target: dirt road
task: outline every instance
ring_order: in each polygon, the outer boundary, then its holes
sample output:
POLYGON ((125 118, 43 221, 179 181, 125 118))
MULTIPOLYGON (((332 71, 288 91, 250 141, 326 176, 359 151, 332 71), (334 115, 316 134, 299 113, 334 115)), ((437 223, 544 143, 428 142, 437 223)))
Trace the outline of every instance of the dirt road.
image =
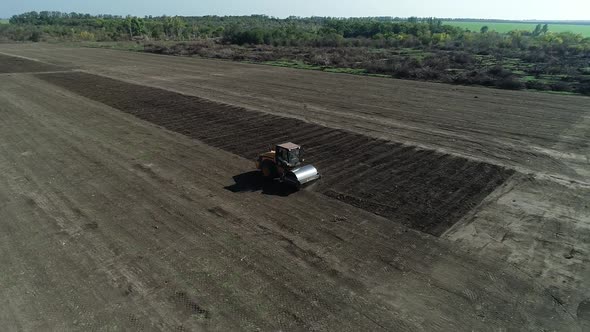
MULTIPOLYGON (((320 330, 477 330, 493 328, 581 330, 588 324, 590 309, 588 251, 590 190, 587 183, 588 98, 510 92, 366 78, 211 61, 98 50, 22 45, 1 45, 0 52, 41 60, 36 68, 18 69, 19 63, 1 67, 0 94, 0 268, 0 323, 10 329, 86 329, 90 328, 320 330), (381 168, 393 168, 404 160, 420 161, 413 169, 440 162, 440 166, 409 176, 428 179, 421 187, 433 190, 411 195, 432 200, 449 187, 447 165, 503 170, 513 173, 491 188, 451 199, 423 217, 438 221, 461 202, 472 204, 456 215, 450 229, 431 235, 414 230, 394 211, 385 218, 311 189, 286 196, 258 190, 236 190, 236 179, 252 170, 248 157, 258 146, 244 150, 212 133, 229 128, 211 127, 204 137, 193 137, 201 130, 181 133, 152 118, 100 93, 92 95, 84 80, 90 77, 97 93, 107 91, 101 79, 88 74, 99 74, 189 95, 232 105, 237 119, 251 112, 272 112, 276 117, 304 119, 309 132, 324 132, 313 124, 335 129, 342 142, 358 134, 366 148, 375 142, 411 148, 381 168), (67 85, 61 77, 74 77, 78 85, 67 85), (414 154, 421 149, 428 153, 419 159, 414 154), (468 110, 479 99, 484 99, 481 106, 468 110)), ((144 100, 145 95, 128 93, 126 101, 144 100)), ((400 201, 399 193, 376 199, 400 201)), ((341 188, 357 195, 357 188, 348 185, 341 188)), ((155 99, 148 109, 162 109, 155 99)))

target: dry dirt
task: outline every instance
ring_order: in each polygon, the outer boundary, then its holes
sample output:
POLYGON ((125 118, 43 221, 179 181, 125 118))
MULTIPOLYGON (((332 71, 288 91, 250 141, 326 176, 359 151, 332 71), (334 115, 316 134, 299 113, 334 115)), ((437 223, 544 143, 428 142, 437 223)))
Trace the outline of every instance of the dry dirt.
POLYGON ((590 209, 589 157, 590 117, 589 98, 493 90, 322 73, 217 61, 40 45, 0 45, 0 150, 0 323, 9 330, 72 329, 351 330, 483 330, 488 329, 585 330, 590 321, 590 209), (293 194, 273 188, 256 187, 250 157, 274 140, 293 138, 306 144, 309 159, 325 174, 319 185, 293 194))

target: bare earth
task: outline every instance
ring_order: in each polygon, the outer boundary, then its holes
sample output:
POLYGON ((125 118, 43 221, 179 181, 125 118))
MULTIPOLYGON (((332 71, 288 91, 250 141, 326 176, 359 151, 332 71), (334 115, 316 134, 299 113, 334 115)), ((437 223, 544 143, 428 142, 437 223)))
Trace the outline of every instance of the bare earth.
POLYGON ((314 72, 200 59, 171 57, 97 49, 70 48, 40 44, 0 46, 0 325, 8 330, 169 329, 188 330, 475 330, 504 329, 585 331, 590 328, 590 98, 507 91, 314 72), (286 195, 260 188, 240 187, 239 178, 253 169, 250 155, 259 149, 257 145, 285 137, 269 128, 278 123, 297 125, 312 159, 319 163, 325 178, 317 187, 286 195), (336 152, 329 138, 347 148, 336 152), (267 126, 252 126, 269 114, 267 126), (215 111, 225 115, 212 121, 215 111), (347 158, 338 166, 338 155, 347 158))

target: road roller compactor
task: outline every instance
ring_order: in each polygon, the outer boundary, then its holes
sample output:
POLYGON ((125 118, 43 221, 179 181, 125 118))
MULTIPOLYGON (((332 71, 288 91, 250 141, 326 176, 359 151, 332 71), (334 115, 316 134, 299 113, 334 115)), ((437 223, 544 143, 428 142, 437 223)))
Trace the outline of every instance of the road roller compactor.
POLYGON ((317 180, 321 177, 316 168, 312 165, 303 165, 303 151, 302 146, 289 142, 287 143, 279 144, 275 146, 274 151, 271 147, 270 151, 260 154, 256 161, 256 168, 261 171, 264 178, 276 180, 298 189, 317 180))

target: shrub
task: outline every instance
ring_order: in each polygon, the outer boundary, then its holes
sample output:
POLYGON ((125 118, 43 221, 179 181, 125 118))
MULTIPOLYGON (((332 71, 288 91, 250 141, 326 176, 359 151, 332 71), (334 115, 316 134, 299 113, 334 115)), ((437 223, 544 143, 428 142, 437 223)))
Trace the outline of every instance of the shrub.
POLYGON ((501 66, 497 65, 490 68, 487 72, 491 75, 496 76, 502 78, 507 78, 512 75, 512 73, 501 66))
POLYGON ((550 85, 551 90, 555 91, 564 92, 570 92, 573 90, 571 85, 565 82, 555 82, 550 85))
POLYGON ((95 36, 93 33, 86 31, 81 31, 79 35, 80 40, 85 41, 91 41, 95 40, 95 36))
POLYGON ((168 54, 168 50, 166 47, 159 45, 153 44, 149 43, 151 44, 145 44, 144 47, 144 51, 146 52, 158 54, 168 54))
POLYGON ((494 85, 494 78, 487 73, 476 70, 474 70, 467 72, 463 72, 451 80, 455 83, 469 85, 477 85, 490 86, 494 85))
POLYGON ((577 87, 576 92, 587 95, 590 95, 590 80, 583 82, 577 87))
POLYGON ((363 65, 368 73, 377 74, 386 74, 393 75, 394 73, 394 64, 393 62, 383 61, 372 61, 363 65))
POLYGON ((412 72, 410 67, 406 64, 402 64, 396 68, 393 74, 394 77, 401 78, 409 78, 412 76, 412 72))
POLYGON ((523 89, 524 88, 524 84, 516 78, 514 77, 508 76, 510 77, 505 77, 495 82, 495 86, 502 89, 517 90, 523 89))
POLYGON ((548 86, 544 83, 538 80, 529 80, 531 81, 527 81, 525 85, 527 89, 532 89, 537 90, 544 91, 548 89, 548 86))
POLYGON ((470 64, 474 62, 473 56, 465 52, 454 52, 452 56, 452 60, 453 62, 458 64, 465 65, 470 64))
POLYGON ((424 59, 424 66, 425 66, 440 70, 445 70, 449 68, 450 68, 450 64, 449 59, 446 55, 440 54, 436 54, 438 55, 433 55, 429 56, 424 59))
POLYGON ((39 42, 41 39, 41 32, 37 31, 33 31, 29 39, 30 41, 35 42, 39 42))
POLYGON ((415 76, 416 69, 418 69, 423 68, 421 64, 418 60, 414 59, 410 59, 402 62, 394 66, 393 76, 397 77, 398 78, 414 78, 415 76))
POLYGON ((423 67, 425 68, 416 69, 414 72, 414 76, 416 79, 425 80, 440 80, 442 75, 441 74, 445 72, 443 71, 437 70, 436 68, 428 67, 423 67))

